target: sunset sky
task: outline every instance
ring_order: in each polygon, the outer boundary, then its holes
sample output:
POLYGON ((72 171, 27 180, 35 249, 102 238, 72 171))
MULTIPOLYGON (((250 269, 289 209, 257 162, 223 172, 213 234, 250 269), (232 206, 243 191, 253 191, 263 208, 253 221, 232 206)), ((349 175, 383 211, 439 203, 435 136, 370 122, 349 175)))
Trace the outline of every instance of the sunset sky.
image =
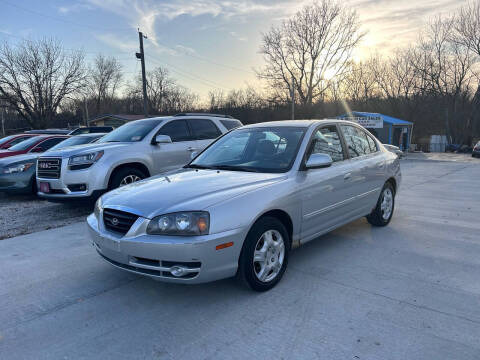
MULTIPOLYGON (((262 57, 258 53, 262 32, 266 32, 273 25, 292 15, 305 4, 312 1, 263 0, 233 0, 229 1, 211 0, 190 1, 186 0, 86 0, 82 1, 24 0, 0 0, 0 39, 15 43, 23 38, 30 39, 53 37, 61 40, 66 49, 82 48, 89 62, 99 53, 114 56, 123 64, 126 82, 141 69, 134 55, 138 48, 138 27, 148 35, 145 45, 147 70, 160 65, 168 68, 179 83, 204 96, 212 89, 230 90, 257 83, 253 69, 262 66, 262 57)), ((466 1, 461 0, 411 1, 385 0, 350 0, 341 3, 357 10, 364 30, 369 32, 354 57, 358 60, 375 50, 387 55, 392 48, 405 46, 413 42, 429 19, 438 13, 446 15, 466 1)))

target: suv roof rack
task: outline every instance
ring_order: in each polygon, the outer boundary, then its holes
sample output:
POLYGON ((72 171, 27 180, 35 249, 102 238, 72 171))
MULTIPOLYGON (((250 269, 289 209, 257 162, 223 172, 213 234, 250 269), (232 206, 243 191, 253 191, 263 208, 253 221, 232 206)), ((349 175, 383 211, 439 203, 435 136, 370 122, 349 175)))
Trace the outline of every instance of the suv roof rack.
POLYGON ((174 115, 175 116, 204 116, 217 117, 228 118, 232 118, 233 120, 233 117, 229 115, 223 114, 205 113, 179 113, 174 115))

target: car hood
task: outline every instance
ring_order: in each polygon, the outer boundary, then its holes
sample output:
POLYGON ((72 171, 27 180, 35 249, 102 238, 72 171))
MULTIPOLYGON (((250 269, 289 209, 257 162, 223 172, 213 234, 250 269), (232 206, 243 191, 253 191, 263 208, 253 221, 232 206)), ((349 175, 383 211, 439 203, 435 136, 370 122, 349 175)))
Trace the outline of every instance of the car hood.
POLYGON ((113 142, 111 143, 103 143, 83 144, 45 152, 43 156, 54 157, 63 157, 63 158, 82 153, 86 153, 108 149, 112 149, 124 147, 133 144, 129 142, 113 142))
POLYGON ((36 160, 39 156, 38 152, 35 154, 28 154, 18 155, 14 157, 10 157, 2 159, 0 159, 0 167, 2 167, 6 166, 10 164, 25 162, 32 160, 36 161, 36 160))
POLYGON ((287 178, 286 174, 276 174, 230 171, 182 169, 168 174, 154 177, 117 189, 102 196, 102 206, 127 211, 148 218, 167 213, 179 211, 188 211, 203 210, 215 204, 247 192, 270 185, 287 178))

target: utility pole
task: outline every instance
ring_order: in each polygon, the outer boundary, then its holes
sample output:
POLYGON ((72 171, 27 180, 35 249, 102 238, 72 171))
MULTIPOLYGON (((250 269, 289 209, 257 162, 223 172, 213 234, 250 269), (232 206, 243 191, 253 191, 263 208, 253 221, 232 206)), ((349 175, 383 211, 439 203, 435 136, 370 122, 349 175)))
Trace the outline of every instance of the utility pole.
POLYGON ((295 118, 295 88, 294 83, 295 85, 295 80, 293 76, 292 75, 291 93, 291 119, 294 120, 295 118))
POLYGON ((1 115, 1 119, 2 133, 4 138, 6 134, 5 133, 5 126, 4 121, 5 123, 4 115, 5 109, 4 111, 5 107, 4 106, 0 106, 1 115))
POLYGON ((5 110, 7 107, 7 105, 2 103, 1 98, 0 101, 0 107, 1 119, 1 123, 3 138, 6 134, 5 133, 5 120, 4 118, 5 114, 5 110))
POLYGON ((87 102, 86 96, 84 99, 84 108, 85 120, 85 124, 88 128, 89 124, 89 118, 87 102))
POLYGON ((139 38, 140 52, 136 53, 136 57, 141 60, 142 77, 143 95, 143 102, 144 114, 147 118, 148 116, 148 102, 147 97, 146 82, 145 61, 143 42, 143 38, 147 38, 146 34, 145 36, 140 30, 139 32, 139 38))

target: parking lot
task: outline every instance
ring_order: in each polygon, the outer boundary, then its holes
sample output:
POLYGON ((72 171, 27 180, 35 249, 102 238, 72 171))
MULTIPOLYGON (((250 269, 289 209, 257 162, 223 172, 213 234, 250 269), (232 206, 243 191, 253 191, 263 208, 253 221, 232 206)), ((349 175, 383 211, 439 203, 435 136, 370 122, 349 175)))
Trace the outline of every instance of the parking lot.
POLYGON ((480 186, 480 162, 465 155, 414 155, 402 161, 403 183, 397 198, 395 214, 390 225, 384 228, 373 228, 363 219, 345 226, 294 251, 284 278, 274 289, 265 293, 255 293, 231 280, 193 286, 165 284, 117 270, 99 258, 90 244, 82 220, 90 208, 48 203, 31 198, 1 199, 1 226, 11 234, 32 233, 0 241, 0 359, 66 359, 70 358, 127 359, 147 358, 170 359, 263 359, 267 358, 330 359, 480 359, 480 186), (11 226, 25 211, 37 215, 29 227, 11 226), (66 224, 73 224, 39 232, 35 230, 66 224), (51 224, 46 220, 55 216, 63 220, 51 224))

